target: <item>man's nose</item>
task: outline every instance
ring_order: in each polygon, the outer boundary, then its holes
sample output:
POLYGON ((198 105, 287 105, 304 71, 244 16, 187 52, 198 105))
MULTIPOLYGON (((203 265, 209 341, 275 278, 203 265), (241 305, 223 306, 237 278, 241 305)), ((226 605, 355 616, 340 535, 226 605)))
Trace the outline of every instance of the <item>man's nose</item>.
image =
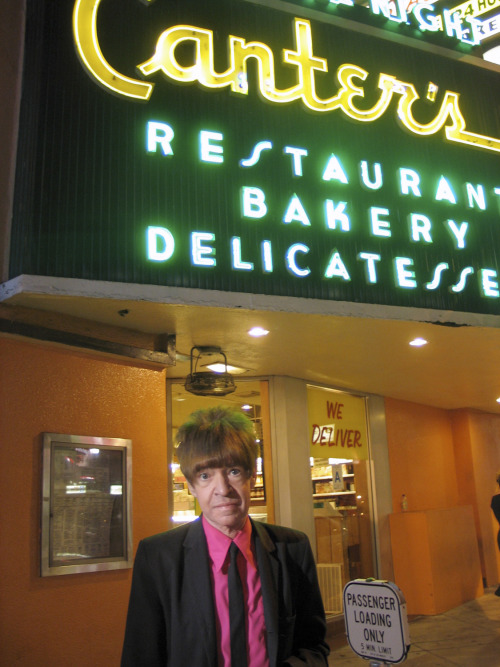
POLYGON ((226 472, 222 470, 218 470, 216 474, 215 482, 216 484, 216 488, 217 492, 221 494, 225 494, 230 491, 231 487, 228 476, 226 472))

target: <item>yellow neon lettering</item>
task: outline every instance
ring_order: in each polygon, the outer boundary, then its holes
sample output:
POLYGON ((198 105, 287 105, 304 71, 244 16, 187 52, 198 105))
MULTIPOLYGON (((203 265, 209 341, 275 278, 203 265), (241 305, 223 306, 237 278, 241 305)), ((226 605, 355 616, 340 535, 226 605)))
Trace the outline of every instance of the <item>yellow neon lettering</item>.
MULTIPOLYGON (((158 39, 154 56, 137 67, 147 77, 159 71, 172 80, 184 83, 198 82, 206 88, 229 88, 233 93, 248 95, 247 61, 252 58, 256 61, 258 73, 258 89, 262 98, 272 103, 289 103, 301 99, 305 106, 315 112, 331 112, 338 109, 354 120, 362 122, 374 122, 386 112, 394 95, 400 95, 397 112, 399 122, 411 132, 421 136, 433 135, 443 129, 447 140, 500 153, 500 139, 466 131, 466 123, 459 106, 459 93, 445 91, 441 105, 434 119, 425 123, 419 122, 413 112, 413 106, 420 98, 413 84, 401 81, 388 74, 380 73, 378 84, 381 93, 374 105, 366 110, 359 104, 365 96, 363 84, 369 75, 367 71, 351 63, 342 64, 337 70, 338 90, 331 98, 320 99, 316 91, 316 73, 328 74, 328 60, 314 55, 310 21, 294 18, 295 51, 283 49, 283 62, 296 68, 297 84, 285 89, 276 89, 274 54, 268 45, 258 42, 247 42, 238 36, 228 36, 229 66, 224 72, 216 72, 214 68, 214 48, 213 31, 193 26, 177 25, 163 31, 158 39), (189 42, 194 46, 192 62, 186 65, 179 63, 176 57, 177 46, 189 42)), ((104 58, 99 45, 96 26, 96 15, 101 0, 75 0, 73 23, 75 44, 83 66, 98 83, 114 93, 138 100, 148 100, 153 90, 153 84, 131 79, 115 71, 104 58)), ((428 99, 435 100, 435 94, 428 99)))
POLYGON ((365 110, 357 108, 353 102, 353 98, 358 97, 364 97, 364 89, 354 84, 353 79, 358 78, 363 81, 367 78, 368 74, 364 69, 351 64, 344 64, 337 70, 337 76, 341 85, 338 96, 339 101, 339 105, 344 113, 354 120, 369 122, 373 121, 381 117, 386 110, 392 98, 394 78, 386 75, 381 75, 379 79, 379 88, 383 91, 378 101, 372 108, 365 110))
POLYGON ((317 58, 313 56, 311 25, 308 21, 295 19, 295 35, 296 51, 283 50, 283 58, 285 63, 296 65, 298 70, 298 86, 301 91, 302 100, 306 106, 313 110, 321 110, 322 106, 322 101, 317 97, 315 87, 315 70, 326 73, 328 69, 326 60, 322 58, 317 58))
POLYGON ((481 148, 500 152, 500 140, 493 138, 465 131, 466 123, 459 107, 459 94, 450 91, 446 91, 439 111, 435 118, 427 124, 419 123, 412 115, 412 105, 420 98, 412 84, 399 82, 404 89, 398 107, 398 119, 404 126, 412 132, 421 135, 431 135, 439 131, 445 124, 448 118, 452 123, 444 127, 447 140, 471 145, 481 148))
POLYGON ((491 0, 488 2, 483 2, 480 0, 473 0, 472 2, 469 0, 468 1, 460 4, 449 10, 452 14, 458 13, 461 17, 470 16, 475 17, 494 9, 500 7, 500 0, 491 0))
POLYGON ((74 40, 78 55, 84 67, 99 84, 113 93, 140 100, 149 100, 153 89, 153 84, 129 78, 114 70, 104 58, 99 45, 96 26, 97 13, 101 0, 76 0, 73 13, 73 26, 74 40))
POLYGON ((214 59, 213 31, 189 26, 175 26, 164 31, 158 40, 154 56, 149 60, 138 66, 142 73, 148 76, 160 70, 169 78, 183 83, 198 81, 207 88, 219 88, 230 87, 231 92, 248 95, 247 60, 253 58, 257 61, 261 96, 271 102, 289 102, 300 98, 302 88, 300 84, 287 90, 276 90, 275 83, 274 54, 267 45, 257 42, 246 43, 243 39, 233 36, 229 38, 230 65, 226 71, 221 73, 215 72, 213 65, 214 59), (179 64, 175 57, 175 49, 183 42, 193 42, 195 47, 195 56, 193 64, 186 66, 179 64))
POLYGON ((448 140, 494 151, 500 152, 500 139, 493 138, 465 131, 466 123, 458 106, 458 99, 459 95, 455 93, 446 93, 454 96, 453 107, 450 116, 453 120, 453 124, 445 128, 446 136, 448 140))
MULTIPOLYGON (((190 26, 176 26, 163 32, 158 40, 155 53, 152 58, 138 67, 143 74, 147 76, 161 70, 165 75, 174 80, 185 83, 203 80, 206 68, 202 64, 213 51, 213 32, 190 26), (195 46, 194 64, 188 66, 179 65, 175 57, 175 51, 178 45, 184 42, 193 42, 195 46)), ((205 85, 209 86, 210 82, 206 80, 205 85)))
POLYGON ((238 75, 239 88, 230 87, 235 92, 248 93, 247 68, 247 60, 251 58, 256 59, 259 75, 259 91, 261 96, 270 102, 280 103, 293 101, 300 98, 300 85, 283 90, 276 89, 275 82, 274 54, 268 46, 259 42, 251 42, 247 43, 241 38, 230 36, 229 50, 232 57, 232 68, 238 75))
POLYGON ((439 111, 435 118, 431 121, 425 124, 420 123, 413 118, 412 109, 413 104, 420 99, 420 97, 412 84, 408 83, 399 82, 402 86, 401 90, 402 92, 400 101, 398 105, 398 117, 400 122, 408 129, 414 133, 422 135, 429 135, 434 134, 442 128, 449 116, 453 117, 454 110, 458 108, 458 104, 454 104, 459 100, 457 94, 446 91, 444 98, 439 111))

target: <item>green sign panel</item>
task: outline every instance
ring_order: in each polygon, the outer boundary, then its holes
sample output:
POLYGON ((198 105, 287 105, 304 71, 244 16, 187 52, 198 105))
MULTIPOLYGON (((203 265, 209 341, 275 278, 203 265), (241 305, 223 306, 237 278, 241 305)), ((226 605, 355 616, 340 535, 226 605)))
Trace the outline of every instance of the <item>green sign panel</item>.
POLYGON ((496 314, 500 309, 498 247, 500 202, 500 139, 498 74, 366 36, 359 40, 354 33, 316 19, 254 4, 245 0, 191 1, 78 0, 74 3, 41 3, 29 1, 17 179, 11 253, 11 277, 27 274, 76 278, 496 314))

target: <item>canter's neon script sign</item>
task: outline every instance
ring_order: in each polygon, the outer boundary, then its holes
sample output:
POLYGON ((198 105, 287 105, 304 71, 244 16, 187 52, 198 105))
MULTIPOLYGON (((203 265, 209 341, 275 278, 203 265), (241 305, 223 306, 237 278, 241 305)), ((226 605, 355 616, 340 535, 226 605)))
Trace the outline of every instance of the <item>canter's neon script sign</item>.
MULTIPOLYGON (((313 112, 326 113, 341 111, 353 120, 366 123, 376 121, 387 111, 393 98, 397 99, 397 119, 404 128, 417 135, 424 136, 434 135, 444 128, 444 136, 448 141, 493 151, 500 152, 500 139, 471 132, 466 129, 466 121, 460 109, 459 94, 446 90, 433 120, 424 123, 415 118, 414 106, 421 98, 413 84, 400 80, 389 74, 380 73, 378 82, 379 98, 372 107, 366 108, 362 105, 365 92, 363 85, 370 73, 355 64, 343 64, 337 68, 338 89, 331 98, 320 98, 316 90, 316 73, 328 74, 328 61, 314 54, 311 25, 307 20, 294 18, 295 50, 282 49, 282 63, 296 68, 296 84, 282 90, 276 87, 274 53, 268 45, 232 35, 228 37, 228 68, 221 73, 214 70, 214 31, 187 25, 175 25, 163 31, 157 41, 155 52, 149 60, 138 65, 139 70, 145 78, 160 72, 168 79, 183 83, 197 83, 209 89, 228 88, 233 94, 248 95, 247 60, 254 58, 257 64, 259 93, 269 103, 282 104, 300 101, 313 112), (176 57, 176 50, 185 43, 193 46, 193 55, 191 64, 181 64, 176 57)), ((76 0, 73 14, 73 31, 76 48, 82 63, 92 78, 109 91, 120 96, 143 101, 149 100, 155 84, 124 76, 113 68, 105 59, 100 48, 97 27, 97 14, 101 0, 76 0)), ((432 104, 436 100, 437 86, 430 82, 425 96, 432 104)))

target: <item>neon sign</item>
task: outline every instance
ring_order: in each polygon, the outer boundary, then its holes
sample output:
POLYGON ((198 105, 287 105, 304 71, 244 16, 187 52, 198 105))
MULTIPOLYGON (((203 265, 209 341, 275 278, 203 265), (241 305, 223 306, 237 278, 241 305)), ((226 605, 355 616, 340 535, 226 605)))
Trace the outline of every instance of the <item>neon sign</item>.
POLYGON ((455 7, 450 10, 451 14, 465 20, 474 20, 474 17, 478 16, 500 7, 500 0, 468 0, 455 7))
POLYGON ((480 27, 481 35, 481 40, 483 41, 498 34, 500 31, 500 15, 496 13, 496 15, 489 17, 482 22, 480 27))
POLYGON ((116 71, 105 59, 100 48, 97 32, 97 13, 101 0, 77 0, 74 7, 73 18, 73 32, 76 48, 82 64, 101 85, 110 91, 123 96, 138 99, 148 100, 153 90, 153 85, 129 78, 116 71))
MULTIPOLYGON (((146 256, 149 261, 160 264, 176 260, 177 245, 190 249, 191 266, 206 270, 217 270, 222 254, 234 272, 271 274, 283 266, 295 280, 317 279, 345 284, 363 281, 366 286, 380 284, 383 275, 392 274, 393 286, 400 290, 447 293, 457 295, 476 290, 482 298, 500 299, 499 276, 496 269, 478 262, 473 248, 479 243, 480 216, 498 215, 500 207, 500 187, 469 181, 457 185, 449 175, 422 173, 410 166, 400 166, 394 174, 387 174, 383 164, 361 159, 355 171, 349 169, 340 156, 332 152, 320 165, 311 165, 312 153, 308 146, 286 145, 278 147, 275 141, 265 138, 254 145, 247 155, 239 156, 237 163, 244 177, 250 181, 253 168, 275 156, 288 171, 298 189, 290 196, 273 197, 268 188, 247 184, 241 186, 239 194, 239 218, 246 226, 261 230, 262 237, 251 241, 241 231, 228 238, 205 229, 172 230, 160 224, 146 227, 146 256), (321 208, 314 193, 315 210, 309 210, 300 193, 300 180, 312 171, 317 174, 316 185, 320 191, 327 183, 343 192, 344 198, 325 197, 321 208), (299 240, 288 242, 278 250, 268 236, 270 222, 284 231, 290 229, 299 235, 311 229, 320 230, 321 246, 299 240), (367 209, 354 208, 357 194, 345 191, 359 186, 371 195, 382 193, 395 181, 398 201, 385 205, 368 201, 367 209), (426 259, 425 266, 420 266, 412 249, 424 246, 433 247, 436 238, 440 238, 440 247, 434 265, 426 259), (391 246, 395 235, 399 237, 399 249, 403 232, 400 221, 406 217, 407 251, 395 253, 391 246), (343 241, 353 236, 358 239, 355 252, 344 252, 343 241), (443 219, 437 220, 428 210, 429 200, 443 210, 443 219)), ((149 121, 145 129, 147 153, 169 161, 177 157, 175 128, 165 122, 149 121)), ((216 170, 234 166, 225 164, 227 140, 223 132, 214 132, 203 129, 198 134, 198 161, 216 170)))
MULTIPOLYGON (((158 39, 155 52, 151 58, 137 66, 145 78, 161 72, 167 79, 181 83, 197 83, 208 89, 228 89, 236 95, 249 95, 247 64, 250 59, 256 60, 258 72, 258 91, 263 99, 273 104, 287 104, 299 101, 312 112, 323 113, 341 112, 354 121, 365 123, 377 121, 387 112, 392 101, 397 100, 397 118, 399 125, 411 133, 421 136, 435 135, 443 130, 447 141, 500 153, 500 139, 468 131, 466 121, 461 111, 458 93, 446 90, 432 120, 423 122, 418 119, 416 110, 421 97, 412 83, 403 81, 385 73, 380 73, 378 81, 379 98, 370 108, 363 104, 368 89, 365 84, 370 72, 352 63, 341 64, 336 75, 338 87, 329 98, 321 98, 317 92, 316 79, 329 71, 327 60, 314 54, 311 24, 307 20, 294 18, 295 49, 282 49, 283 64, 296 70, 296 84, 284 89, 277 88, 275 73, 275 57, 271 48, 263 42, 251 41, 232 35, 228 37, 228 68, 220 72, 214 68, 214 31, 187 25, 175 25, 163 31, 158 39), (178 49, 186 44, 193 47, 192 61, 187 65, 178 61, 178 49)), ((149 100, 155 84, 123 76, 107 63, 100 49, 97 28, 97 12, 101 0, 77 0, 74 7, 73 20, 74 41, 82 64, 93 79, 110 92, 127 98, 144 101, 149 100)), ((436 99, 437 86, 430 82, 424 98, 434 105, 436 99)))
POLYGON ((347 312, 354 304, 419 309, 431 320, 433 311, 500 315, 498 232, 500 220, 499 125, 495 112, 500 104, 499 74, 432 51, 427 52, 367 33, 363 40, 318 12, 301 11, 292 1, 242 0, 157 0, 147 5, 139 0, 74 0, 69 3, 28 3, 20 116, 23 128, 18 146, 8 276, 32 275, 113 282, 234 294, 227 303, 243 304, 271 297, 288 297, 289 307, 310 309, 302 300, 343 303, 347 312))
MULTIPOLYGON (((456 12, 456 8, 451 10, 445 9, 440 13, 435 11, 433 4, 429 2, 414 2, 410 0, 370 0, 369 5, 358 5, 352 0, 320 0, 316 0, 315 8, 331 12, 336 6, 350 7, 357 11, 362 11, 376 17, 381 16, 393 23, 414 26, 421 36, 430 33, 441 33, 447 38, 453 39, 465 44, 476 45, 480 43, 479 30, 480 22, 475 19, 475 14, 471 10, 456 12)), ((463 5, 472 4, 486 4, 486 0, 469 0, 463 5)), ((291 0, 298 4, 305 5, 304 0, 291 0)), ((499 0, 487 0, 491 2, 498 3, 499 0)))

